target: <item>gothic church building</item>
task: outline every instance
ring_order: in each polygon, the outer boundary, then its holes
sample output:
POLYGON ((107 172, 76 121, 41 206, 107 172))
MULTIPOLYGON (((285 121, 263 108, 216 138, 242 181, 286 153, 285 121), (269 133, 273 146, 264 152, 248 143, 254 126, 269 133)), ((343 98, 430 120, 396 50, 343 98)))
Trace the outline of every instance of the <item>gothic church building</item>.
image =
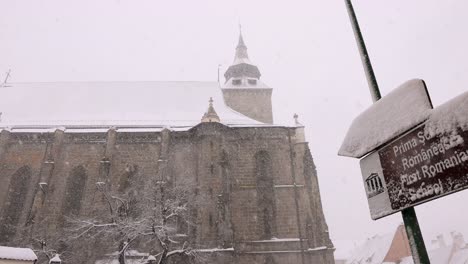
POLYGON ((211 198, 196 211, 196 225, 185 232, 198 249, 217 248, 216 253, 206 253, 207 263, 246 263, 259 264, 272 263, 333 264, 333 248, 323 213, 316 170, 312 156, 304 135, 304 127, 297 122, 293 127, 274 123, 271 99, 273 90, 261 80, 260 69, 250 61, 244 41, 240 34, 233 64, 225 71, 223 83, 213 82, 87 82, 65 83, 7 83, 1 92, 0 109, 3 114, 0 126, 0 245, 25 246, 16 238, 39 231, 44 233, 59 232, 63 215, 92 215, 102 203, 96 201, 96 183, 104 182, 115 188, 122 188, 129 177, 145 179, 158 174, 163 159, 166 173, 175 179, 190 178, 195 184, 192 189, 211 198), (46 228, 38 229, 38 223, 45 224, 46 228))

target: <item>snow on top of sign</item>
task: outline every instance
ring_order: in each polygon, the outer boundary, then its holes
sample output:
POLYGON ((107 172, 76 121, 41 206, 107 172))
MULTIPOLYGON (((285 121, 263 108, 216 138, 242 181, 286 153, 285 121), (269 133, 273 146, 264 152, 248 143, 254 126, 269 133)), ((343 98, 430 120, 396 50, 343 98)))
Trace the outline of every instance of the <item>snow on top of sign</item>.
POLYGON ((359 158, 393 139, 402 133, 421 123, 427 119, 431 111, 432 106, 423 80, 415 79, 406 82, 375 103, 353 120, 339 151, 338 155, 359 158))
POLYGON ((27 248, 18 248, 10 247, 0 246, 0 259, 15 260, 35 261, 37 258, 36 254, 31 249, 27 248))
POLYGON ((429 119, 425 127, 425 132, 431 135, 448 134, 455 133, 459 128, 465 131, 468 130, 468 92, 466 92, 452 99, 433 110, 429 119))

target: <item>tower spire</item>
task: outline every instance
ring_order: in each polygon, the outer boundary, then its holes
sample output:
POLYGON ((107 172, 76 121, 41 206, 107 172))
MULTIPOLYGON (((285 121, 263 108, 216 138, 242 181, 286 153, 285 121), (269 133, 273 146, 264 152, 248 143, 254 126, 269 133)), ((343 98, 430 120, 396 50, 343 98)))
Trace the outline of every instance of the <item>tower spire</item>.
POLYGON ((225 83, 221 85, 225 102, 230 108, 258 121, 271 124, 273 120, 271 99, 272 89, 264 83, 260 81, 261 74, 257 66, 252 63, 249 59, 247 51, 247 47, 245 44, 241 25, 239 24, 239 39, 236 48, 235 56, 233 64, 229 66, 224 75, 225 79, 225 83))
POLYGON ((239 37, 238 44, 236 48, 236 52, 234 62, 234 64, 241 62, 250 63, 248 56, 247 50, 247 46, 245 44, 244 39, 243 41, 242 28, 240 24, 239 25, 239 37))
POLYGON ((257 67, 250 60, 247 51, 247 47, 244 41, 242 32, 242 28, 239 23, 239 39, 236 48, 235 56, 233 64, 228 68, 224 75, 227 83, 231 78, 241 79, 244 78, 252 78, 257 80, 260 79, 261 74, 257 67))

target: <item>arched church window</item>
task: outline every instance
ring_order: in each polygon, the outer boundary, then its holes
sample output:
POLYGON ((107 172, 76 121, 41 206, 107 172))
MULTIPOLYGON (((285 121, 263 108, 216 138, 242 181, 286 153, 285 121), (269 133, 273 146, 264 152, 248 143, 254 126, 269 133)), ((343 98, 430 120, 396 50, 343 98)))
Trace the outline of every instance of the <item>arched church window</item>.
POLYGON ((15 227, 18 223, 20 219, 25 203, 32 172, 29 166, 23 166, 16 171, 11 177, 6 201, 3 208, 3 218, 1 222, 3 226, 0 226, 0 241, 5 242, 10 241, 13 236, 15 235, 16 231, 15 227))
POLYGON ((73 168, 68 177, 66 186, 66 190, 63 204, 62 209, 64 215, 78 215, 81 208, 82 200, 84 197, 85 188, 87 176, 85 168, 82 166, 78 166, 73 168))
POLYGON ((273 178, 271 173, 272 169, 272 164, 270 155, 265 151, 260 151, 255 155, 256 171, 257 208, 258 218, 260 221, 261 229, 261 233, 260 235, 262 239, 269 239, 275 235, 276 231, 276 223, 275 225, 276 212, 274 192, 273 178))
POLYGON ((135 207, 136 203, 138 188, 136 185, 137 178, 136 176, 139 170, 138 165, 134 164, 127 164, 124 170, 121 175, 118 189, 119 193, 124 195, 124 197, 127 201, 127 203, 121 203, 117 209, 120 216, 128 216, 126 215, 136 216, 138 212, 135 207))
POLYGON ((119 191, 120 192, 125 192, 130 188, 132 187, 132 184, 135 180, 135 175, 137 174, 138 170, 138 166, 134 164, 127 164, 120 178, 119 191))

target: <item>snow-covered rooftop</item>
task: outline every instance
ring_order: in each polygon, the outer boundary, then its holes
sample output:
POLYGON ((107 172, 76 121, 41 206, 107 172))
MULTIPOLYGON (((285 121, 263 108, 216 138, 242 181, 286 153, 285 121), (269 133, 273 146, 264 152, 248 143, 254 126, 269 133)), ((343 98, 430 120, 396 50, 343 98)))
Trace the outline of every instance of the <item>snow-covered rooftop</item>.
POLYGON ((264 126, 264 124, 238 113, 225 105, 221 90, 217 82, 45 82, 43 83, 9 83, 0 90, 0 112, 3 112, 0 128, 19 128, 72 127, 81 128, 88 127, 101 128, 114 126, 125 128, 162 128, 167 127, 184 130, 199 124, 202 117, 208 108, 208 102, 211 96, 214 101, 213 105, 223 124, 230 126, 264 126))
POLYGON ((38 259, 37 258, 36 254, 31 249, 27 248, 18 248, 10 247, 0 246, 0 259, 13 260, 14 260, 34 261, 38 259))
POLYGON ((455 132, 459 129, 461 129, 465 131, 468 130, 468 91, 458 96, 439 106, 433 110, 425 127, 426 131, 431 134, 449 134, 455 132))
POLYGON ((347 259, 346 264, 382 264, 390 248, 394 235, 393 233, 384 235, 375 235, 374 237, 370 238, 363 244, 355 249, 351 252, 351 256, 347 259))
POLYGON ((364 242, 360 240, 333 240, 333 244, 335 248, 334 255, 335 259, 338 260, 346 260, 351 257, 351 253, 359 246, 364 242))
POLYGON ((429 98, 424 81, 419 79, 415 79, 406 82, 375 103, 353 120, 339 151, 339 155, 359 158, 393 139, 402 133, 425 121, 431 112, 432 104, 429 98))

